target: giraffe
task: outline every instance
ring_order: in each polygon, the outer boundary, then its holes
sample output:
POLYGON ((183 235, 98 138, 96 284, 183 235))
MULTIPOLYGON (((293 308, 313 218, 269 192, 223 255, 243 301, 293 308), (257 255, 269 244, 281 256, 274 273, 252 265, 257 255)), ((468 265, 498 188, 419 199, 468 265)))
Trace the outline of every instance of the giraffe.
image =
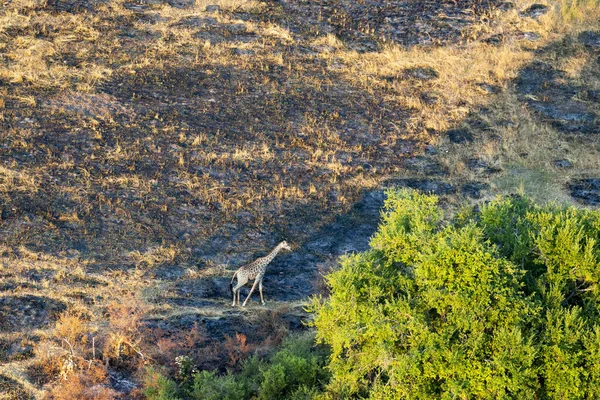
POLYGON ((244 308, 258 282, 261 302, 264 306, 263 291, 262 293, 263 286, 262 284, 267 265, 271 262, 282 249, 291 250, 289 245, 285 240, 276 246, 267 256, 261 257, 250 263, 239 268, 233 275, 230 285, 233 295, 233 302, 232 306, 236 306, 236 293, 237 295, 238 306, 240 302, 240 288, 246 284, 250 280, 254 280, 254 283, 247 297, 242 305, 244 308), (237 284, 234 288, 233 281, 237 275, 237 284))

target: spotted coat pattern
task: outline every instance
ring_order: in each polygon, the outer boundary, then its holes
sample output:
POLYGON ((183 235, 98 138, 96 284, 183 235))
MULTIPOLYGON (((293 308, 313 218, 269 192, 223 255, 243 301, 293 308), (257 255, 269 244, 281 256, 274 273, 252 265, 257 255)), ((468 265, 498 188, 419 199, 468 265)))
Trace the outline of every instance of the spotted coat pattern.
POLYGON ((260 298, 263 305, 265 304, 262 291, 263 287, 263 280, 266 270, 267 265, 271 262, 282 249, 291 250, 291 249, 287 242, 283 241, 274 248, 267 256, 259 258, 252 262, 239 268, 233 275, 230 285, 233 295, 233 302, 232 306, 236 306, 236 294, 237 296, 237 303, 240 304, 240 288, 246 284, 249 280, 253 280, 254 283, 247 297, 242 305, 244 307, 254 290, 257 284, 259 285, 260 298), (237 283, 235 287, 233 285, 233 280, 237 277, 237 283))

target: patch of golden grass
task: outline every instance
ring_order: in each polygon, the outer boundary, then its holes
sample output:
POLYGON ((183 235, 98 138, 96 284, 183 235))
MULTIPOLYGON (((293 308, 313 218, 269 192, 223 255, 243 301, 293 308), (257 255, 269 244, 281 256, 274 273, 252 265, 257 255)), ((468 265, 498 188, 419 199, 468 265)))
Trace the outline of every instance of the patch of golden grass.
POLYGON ((596 27, 600 18, 600 0, 561 0, 555 3, 555 12, 551 14, 550 23, 553 28, 565 32, 573 32, 573 30, 583 30, 589 27, 596 27))
POLYGON ((430 48, 415 47, 407 49, 394 45, 389 45, 382 52, 360 53, 342 48, 322 55, 329 63, 330 67, 337 72, 341 72, 346 79, 359 82, 367 90, 384 90, 400 107, 404 107, 414 112, 408 133, 427 136, 426 130, 443 132, 464 119, 470 112, 487 103, 491 96, 481 89, 482 85, 504 85, 515 77, 521 67, 532 58, 532 54, 517 42, 494 46, 479 42, 471 42, 464 45, 430 48), (435 71, 438 76, 430 80, 419 81, 406 76, 414 68, 426 68, 435 71), (428 104, 422 100, 421 94, 425 91, 434 95, 439 99, 433 104, 428 104))
MULTIPOLYGON (((0 193, 7 193, 13 191, 19 191, 31 193, 37 193, 37 185, 35 177, 31 176, 27 173, 7 168, 0 166, 0 193)), ((27 148, 27 144, 23 143, 23 147, 27 148)))

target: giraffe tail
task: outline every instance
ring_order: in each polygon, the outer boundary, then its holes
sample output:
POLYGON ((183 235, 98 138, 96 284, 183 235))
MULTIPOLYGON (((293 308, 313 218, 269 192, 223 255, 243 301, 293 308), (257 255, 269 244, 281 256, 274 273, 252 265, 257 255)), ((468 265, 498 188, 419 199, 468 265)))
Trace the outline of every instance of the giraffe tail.
POLYGON ((229 286, 230 286, 230 290, 232 294, 233 292, 233 281, 238 273, 239 271, 240 270, 236 271, 232 277, 232 279, 229 286))

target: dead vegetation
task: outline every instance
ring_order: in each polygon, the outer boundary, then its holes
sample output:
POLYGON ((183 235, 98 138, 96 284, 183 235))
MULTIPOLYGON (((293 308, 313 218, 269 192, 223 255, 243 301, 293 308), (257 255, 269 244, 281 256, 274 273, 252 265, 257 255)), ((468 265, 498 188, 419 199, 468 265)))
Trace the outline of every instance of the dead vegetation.
MULTIPOLYGON (((542 96, 520 93, 517 86, 524 70, 540 60, 553 66, 566 86, 575 88, 575 99, 600 116, 594 94, 600 90, 598 52, 578 39, 583 32, 599 30, 600 11, 596 0, 562 1, 541 17, 523 15, 532 2, 518 2, 513 9, 475 6, 468 2, 441 2, 446 13, 428 17, 445 20, 420 44, 405 48, 384 25, 354 25, 350 17, 366 15, 360 7, 341 0, 306 5, 306 13, 271 2, 224 0, 179 7, 177 2, 131 2, 120 0, 89 2, 14 0, 0 10, 0 278, 2 317, 28 322, 18 325, 0 322, 0 388, 52 398, 112 398, 135 392, 138 369, 151 363, 176 371, 175 357, 188 356, 198 368, 235 367, 240 361, 281 341, 289 329, 284 317, 295 309, 285 304, 251 314, 227 315, 220 301, 200 305, 188 299, 219 295, 219 278, 284 236, 300 246, 313 233, 351 207, 363 193, 400 178, 417 182, 437 176, 443 179, 450 204, 467 195, 455 188, 478 185, 483 197, 521 190, 540 200, 573 201, 567 190, 568 181, 600 174, 598 142, 593 134, 566 133, 536 113, 536 102, 547 102, 542 96), (215 319, 236 317, 251 325, 253 336, 231 329, 213 338, 215 319), (459 14, 468 24, 445 30, 457 20, 459 14), (213 282, 213 287, 198 286, 200 280, 213 282)), ((419 37, 408 31, 407 44, 419 37)))

